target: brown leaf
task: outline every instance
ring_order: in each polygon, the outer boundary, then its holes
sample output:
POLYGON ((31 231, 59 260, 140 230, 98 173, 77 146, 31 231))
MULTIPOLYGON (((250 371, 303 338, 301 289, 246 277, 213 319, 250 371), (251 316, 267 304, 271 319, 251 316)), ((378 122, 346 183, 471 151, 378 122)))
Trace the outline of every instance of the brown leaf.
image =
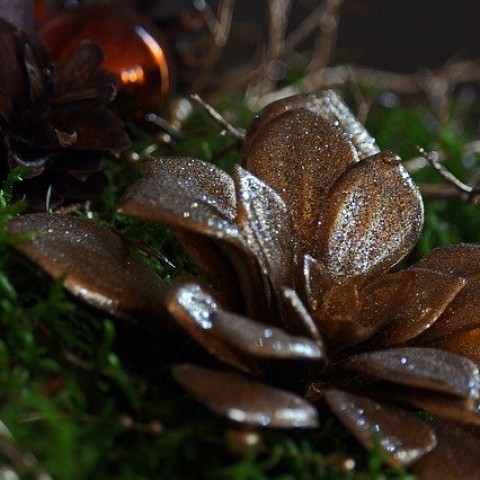
POLYGON ((237 223, 241 226, 243 234, 249 247, 255 254, 274 287, 293 284, 293 254, 294 250, 293 235, 293 226, 288 208, 278 194, 267 185, 245 170, 237 166, 234 172, 233 179, 236 187, 238 202, 237 223))
POLYGON ((64 215, 42 214, 32 214, 19 217, 11 221, 8 226, 11 235, 34 233, 33 239, 20 242, 14 246, 53 277, 62 280, 66 289, 86 302, 121 318, 161 322, 165 314, 161 303, 166 288, 161 279, 137 257, 119 237, 110 231, 91 222, 64 215))
POLYGON ((318 426, 318 421, 316 409, 303 399, 291 393, 270 387, 235 373, 211 370, 193 365, 178 365, 173 368, 173 375, 176 380, 199 401, 216 413, 237 422, 265 427, 296 428, 312 428, 318 426))
POLYGON ((366 324, 378 330, 368 341, 371 346, 379 347, 392 345, 403 344, 415 338, 435 323, 465 284, 463 279, 438 272, 417 268, 411 268, 400 272, 384 275, 375 279, 364 288, 361 295, 363 307, 359 320, 361 324, 366 324))
MULTIPOLYGON (((346 139, 341 129, 312 111, 305 109, 295 109, 274 117, 264 125, 244 153, 244 166, 251 172, 273 188, 279 194, 290 209, 294 224, 297 247, 301 255, 310 251, 320 214, 325 205, 327 193, 331 186, 348 165, 358 161, 353 145, 346 139)), ((249 142, 248 132, 245 142, 249 142)))
POLYGON ((480 399, 480 375, 477 365, 465 358, 451 353, 431 348, 404 347, 358 354, 348 359, 344 364, 347 368, 362 372, 374 377, 401 385, 425 389, 457 396, 464 398, 480 399))
POLYGON ((322 259, 332 277, 336 279, 358 275, 371 275, 381 273, 391 268, 405 256, 418 240, 423 222, 423 205, 420 193, 405 169, 399 162, 399 158, 392 153, 383 152, 349 167, 331 189, 328 198, 328 205, 319 220, 320 226, 313 256, 322 259))
POLYGON ((395 407, 379 404, 369 399, 337 390, 331 390, 325 393, 325 398, 330 408, 338 418, 352 433, 362 445, 368 449, 372 449, 377 442, 390 464, 397 466, 401 465, 406 466, 412 464, 435 447, 436 443, 435 433, 431 427, 413 414, 395 407))
POLYGON ((412 467, 412 472, 422 480, 475 480, 480 478, 480 457, 478 453, 480 450, 480 437, 468 431, 462 426, 457 425, 437 420, 433 421, 438 443, 436 448, 412 467))
POLYGON ((290 335, 281 329, 262 323, 253 321, 246 317, 223 311, 213 312, 211 334, 245 354, 260 358, 293 359, 322 360, 323 356, 323 350, 311 338, 290 335))

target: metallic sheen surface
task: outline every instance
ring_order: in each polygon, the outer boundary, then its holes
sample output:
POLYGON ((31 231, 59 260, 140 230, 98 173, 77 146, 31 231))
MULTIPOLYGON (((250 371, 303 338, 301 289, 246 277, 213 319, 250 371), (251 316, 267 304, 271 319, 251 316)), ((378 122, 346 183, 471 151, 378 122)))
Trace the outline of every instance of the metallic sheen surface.
POLYGON ((66 289, 89 304, 123 318, 144 321, 148 320, 160 322, 165 317, 162 301, 165 291, 165 284, 153 271, 142 262, 116 234, 91 222, 65 215, 39 214, 29 214, 16 218, 8 224, 10 234, 32 234, 32 239, 15 244, 16 248, 56 279, 61 279, 66 289))
POLYGON ((184 364, 175 366, 173 370, 173 376, 181 385, 200 401, 216 413, 238 422, 266 427, 294 427, 309 428, 318 426, 318 421, 316 409, 303 399, 291 393, 273 388, 235 373, 212 370, 192 365, 184 364))
POLYGON ((270 325, 252 321, 248 318, 227 312, 219 311, 212 316, 212 331, 213 335, 223 340, 236 349, 253 356, 260 358, 299 359, 321 360, 323 356, 323 351, 312 339, 305 337, 290 335, 283 330, 270 325))
POLYGON ((343 174, 330 190, 328 198, 328 205, 321 215, 313 256, 323 260, 331 276, 337 279, 357 275, 368 275, 377 274, 389 269, 400 261, 413 247, 418 241, 423 223, 423 203, 418 189, 396 156, 388 152, 382 152, 354 165, 343 174))
POLYGON ((369 399, 337 390, 330 390, 325 397, 331 409, 341 422, 345 424, 361 444, 368 448, 372 448, 377 442, 384 455, 388 458, 389 462, 395 465, 409 465, 413 463, 435 447, 436 441, 434 430, 426 423, 422 421, 414 414, 391 406, 381 405, 369 399))
POLYGON ((401 385, 445 393, 465 398, 480 399, 480 374, 478 366, 466 358, 440 350, 431 348, 403 347, 364 353, 351 357, 346 363, 347 368, 362 372, 374 377, 401 385))

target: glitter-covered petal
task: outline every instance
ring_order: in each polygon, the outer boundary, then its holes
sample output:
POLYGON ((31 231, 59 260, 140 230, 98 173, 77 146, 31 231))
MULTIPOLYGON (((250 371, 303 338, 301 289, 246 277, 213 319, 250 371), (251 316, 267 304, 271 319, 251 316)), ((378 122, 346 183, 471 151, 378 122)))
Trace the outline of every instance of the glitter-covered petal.
POLYGON ((331 189, 328 198, 328 206, 321 216, 315 248, 313 256, 323 260, 331 276, 336 279, 358 275, 369 275, 382 273, 396 264, 408 253, 418 240, 423 222, 423 203, 418 189, 405 169, 399 162, 399 158, 390 152, 382 152, 350 167, 331 189))
POLYGON ((476 276, 480 276, 480 245, 470 244, 458 244, 441 247, 436 249, 428 256, 415 263, 414 267, 429 269, 446 274, 469 279, 476 276))
POLYGON ((233 176, 238 198, 238 209, 236 223, 240 225, 249 247, 256 255, 274 287, 285 284, 289 285, 293 283, 293 254, 294 250, 293 235, 293 224, 287 207, 278 194, 260 180, 242 168, 237 166, 233 176))
POLYGON ((64 215, 40 214, 29 214, 14 219, 8 224, 10 234, 29 234, 32 238, 15 244, 16 248, 56 279, 61 279, 66 289, 91 305, 123 318, 147 318, 158 321, 165 316, 162 304, 165 287, 161 279, 135 255, 130 250, 127 244, 112 232, 91 222, 64 215))
POLYGON ((445 310, 441 317, 426 331, 418 338, 418 342, 425 344, 432 344, 458 332, 462 330, 470 330, 480 327, 480 277, 475 277, 467 283, 445 310))
POLYGON ((405 466, 412 464, 435 447, 436 443, 435 433, 429 425, 422 421, 414 414, 398 408, 377 403, 369 399, 338 390, 331 390, 325 393, 325 398, 330 408, 343 424, 348 428, 361 444, 371 450, 376 444, 380 447, 389 463, 396 466, 401 465, 405 466))
POLYGON ((180 277, 169 287, 165 300, 165 306, 177 324, 187 332, 189 336, 209 352, 223 361, 244 371, 257 373, 258 369, 254 360, 250 360, 244 355, 221 338, 215 336, 214 331, 213 315, 224 308, 221 299, 205 285, 198 280, 190 277, 180 277))
POLYGON ((432 348, 405 347, 364 353, 351 357, 345 362, 345 366, 349 369, 355 370, 376 378, 402 385, 450 394, 458 397, 480 399, 480 376, 478 366, 466 358, 447 352, 432 348))
POLYGON ((446 350, 465 357, 477 364, 480 364, 480 328, 472 328, 474 329, 462 330, 448 336, 439 338, 426 345, 443 350, 446 350))
POLYGON ((364 158, 372 155, 378 153, 379 149, 374 140, 359 121, 355 117, 340 97, 332 90, 325 90, 321 92, 304 95, 295 95, 272 102, 260 112, 250 126, 243 148, 247 155, 251 144, 257 136, 270 121, 284 113, 301 109, 309 110, 324 119, 340 127, 345 136, 355 147, 360 158, 364 158))
POLYGON ((318 300, 320 307, 314 314, 315 321, 323 337, 326 338, 333 349, 344 349, 350 347, 363 341, 370 337, 374 330, 371 325, 365 323, 363 324, 358 321, 361 305, 359 291, 364 279, 361 277, 352 277, 344 279, 341 283, 335 284, 327 290, 325 294, 318 300))
POLYGON ((440 394, 437 392, 424 391, 416 389, 411 390, 402 388, 394 391, 387 388, 386 391, 388 396, 398 402, 404 402, 429 413, 438 418, 469 424, 480 426, 480 400, 471 398, 465 399, 446 394, 440 394))
POLYGON ((316 232, 318 219, 326 201, 326 196, 331 186, 347 167, 358 160, 354 147, 345 137, 341 129, 323 118, 316 113, 304 108, 290 110, 281 114, 266 123, 250 142, 248 133, 245 141, 250 145, 244 151, 244 165, 248 170, 273 188, 282 198, 289 208, 293 219, 298 251, 302 254, 309 252, 316 232))
POLYGON ((360 315, 360 323, 379 328, 377 332, 369 341, 369 345, 377 347, 401 344, 413 339, 434 324, 465 284, 464 279, 434 271, 417 268, 412 268, 399 272, 380 276, 368 284, 362 291, 362 297, 363 309, 360 315))
POLYGON ((283 322, 287 329, 292 332, 303 335, 307 335, 316 341, 317 345, 324 351, 323 341, 320 333, 312 317, 295 290, 284 286, 279 289, 278 296, 280 302, 283 322))
POLYGON ((231 313, 219 311, 213 314, 211 334, 227 343, 237 350, 249 355, 260 358, 294 359, 321 360, 323 356, 323 351, 313 340, 303 337, 290 335, 281 329, 265 324, 253 321, 245 317, 231 313))
POLYGON ((235 216, 235 192, 232 179, 224 172, 213 165, 197 159, 172 157, 152 159, 146 166, 146 176, 128 189, 120 202, 119 210, 123 213, 153 221, 166 223, 175 227, 182 228, 218 238, 235 238, 239 236, 238 229, 233 223, 235 216))
MULTIPOLYGON (((268 314, 269 287, 263 277, 259 261, 244 239, 240 227, 234 223, 236 215, 236 198, 233 180, 227 174, 211 164, 196 159, 174 157, 153 159, 145 164, 145 177, 128 189, 120 202, 119 211, 125 214, 167 224, 176 230, 192 234, 212 242, 203 242, 206 257, 216 256, 215 264, 230 261, 240 281, 247 310, 250 315, 255 309, 268 314)), ((197 259, 201 258, 202 245, 198 244, 192 247, 192 256, 197 259)), ((211 275, 215 273, 205 261, 199 261, 199 268, 206 267, 205 272, 211 275)), ((185 246, 192 246, 187 237, 183 237, 187 239, 185 246)))
POLYGON ((302 398, 291 393, 273 388, 235 373, 212 370, 197 366, 186 364, 173 367, 173 375, 176 380, 199 401, 216 413, 237 422, 252 425, 265 427, 296 428, 312 428, 318 426, 318 421, 316 409, 302 398))

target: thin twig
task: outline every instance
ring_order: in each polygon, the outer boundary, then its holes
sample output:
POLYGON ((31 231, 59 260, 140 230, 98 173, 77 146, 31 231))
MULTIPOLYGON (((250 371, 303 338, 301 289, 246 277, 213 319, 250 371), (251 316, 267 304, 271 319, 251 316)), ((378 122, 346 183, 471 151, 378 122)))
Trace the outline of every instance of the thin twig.
POLYGON ((284 49, 287 54, 292 52, 296 47, 310 36, 315 30, 318 26, 319 18, 322 13, 324 9, 324 5, 320 3, 315 9, 311 11, 307 18, 294 30, 286 37, 284 49))
POLYGON ((315 45, 311 61, 307 68, 308 71, 315 71, 327 67, 330 62, 337 43, 337 38, 340 15, 340 10, 344 0, 325 0, 322 4, 323 8, 319 16, 318 23, 319 33, 315 40, 315 45))
POLYGON ((227 43, 230 34, 234 9, 235 5, 235 0, 221 0, 217 10, 217 15, 214 14, 209 5, 205 2, 206 8, 206 24, 210 31, 212 36, 211 44, 204 59, 199 66, 204 72, 192 86, 192 91, 200 91, 206 83, 208 73, 209 75, 221 57, 227 43))
POLYGON ((463 61, 445 65, 436 71, 428 73, 424 72, 409 74, 404 74, 368 68, 355 65, 338 65, 316 71, 306 76, 301 83, 303 88, 310 89, 315 89, 345 84, 353 80, 383 90, 387 90, 401 94, 415 94, 424 93, 427 85, 439 85, 438 79, 442 79, 441 84, 445 81, 450 85, 480 81, 480 59, 471 61, 463 61))
POLYGON ((439 157, 438 152, 434 151, 427 152, 423 149, 419 148, 420 153, 437 171, 443 178, 462 192, 470 195, 473 193, 480 193, 480 190, 473 187, 462 182, 439 162, 439 157))
POLYGON ((197 94, 194 94, 189 97, 201 106, 213 120, 216 123, 222 127, 224 132, 231 137, 239 141, 243 141, 245 137, 245 131, 241 129, 235 127, 225 120, 225 118, 216 110, 212 106, 207 103, 197 94))

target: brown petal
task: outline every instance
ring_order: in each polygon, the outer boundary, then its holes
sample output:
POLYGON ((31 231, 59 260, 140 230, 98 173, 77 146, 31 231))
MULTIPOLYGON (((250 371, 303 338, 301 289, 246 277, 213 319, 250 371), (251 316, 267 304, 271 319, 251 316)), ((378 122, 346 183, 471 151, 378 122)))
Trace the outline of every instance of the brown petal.
POLYGON ((308 306, 312 312, 316 312, 321 306, 321 299, 328 289, 328 287, 332 285, 329 275, 324 264, 320 261, 308 255, 304 255, 303 259, 302 270, 300 276, 300 285, 303 290, 303 293, 308 302, 308 306))
POLYGON ((321 306, 314 314, 315 321, 323 337, 328 339, 333 349, 345 349, 361 342, 368 338, 372 333, 372 328, 366 324, 362 324, 358 321, 358 317, 361 307, 361 302, 359 290, 364 280, 362 277, 352 277, 330 287, 321 298, 320 304, 321 306))
POLYGON ((480 376, 478 368, 474 363, 463 357, 447 352, 431 348, 425 348, 405 347, 365 353, 354 356, 347 360, 345 364, 347 368, 362 372, 377 378, 403 385, 441 392, 465 398, 480 399, 480 376))
POLYGON ((308 336, 315 340, 320 349, 324 352, 323 342, 319 331, 313 319, 295 290, 288 287, 281 287, 279 291, 279 297, 281 304, 282 315, 283 321, 289 331, 308 336))
POLYGON ((391 406, 381 405, 369 399, 337 390, 331 390, 325 393, 325 398, 330 408, 339 419, 353 434, 365 448, 372 449, 377 443, 391 465, 409 465, 413 463, 435 447, 436 441, 433 429, 427 424, 411 413, 391 406))
POLYGON ((362 293, 363 308, 359 322, 380 330, 368 341, 375 347, 402 344, 416 337, 435 323, 465 284, 465 280, 460 278, 428 270, 417 268, 411 268, 400 272, 381 276, 366 286, 362 293))
POLYGON ((146 164, 146 177, 129 188, 120 202, 120 212, 153 221, 163 222, 202 233, 220 237, 231 235, 238 236, 238 228, 231 224, 234 220, 236 212, 235 191, 233 181, 227 174, 211 164, 192 158, 172 157, 174 158, 157 158, 146 164))
POLYGON ((161 279, 129 250, 128 246, 114 233, 91 222, 64 215, 40 214, 31 214, 16 218, 9 223, 10 234, 19 234, 34 233, 33 239, 15 244, 16 248, 56 279, 62 279, 65 288, 89 304, 122 318, 143 320, 146 316, 149 320, 160 321, 165 314, 161 305, 165 287, 161 279))
POLYGON ((233 223, 235 208, 235 195, 233 182, 229 176, 211 164, 198 160, 186 158, 163 158, 153 160, 147 168, 147 176, 128 188, 119 204, 119 212, 128 215, 166 224, 174 228, 224 242, 231 243, 238 249, 247 249, 239 228, 233 223))
POLYGON ((436 434, 438 443, 436 448, 412 467, 412 472, 422 480, 475 480, 480 478, 480 437, 468 431, 462 426, 436 420, 433 424, 436 434))
POLYGON ((315 342, 308 338, 290 335, 281 329, 262 323, 254 321, 242 316, 227 312, 218 311, 213 314, 211 333, 236 349, 248 355, 263 358, 319 360, 323 358, 323 352, 315 342))
POLYGON ((480 277, 476 277, 469 281, 457 295, 445 310, 437 321, 416 340, 421 344, 432 343, 463 330, 469 330, 480 327, 480 277))
POLYGON ((257 257, 250 251, 244 248, 239 248, 235 245, 232 245, 225 242, 218 242, 221 252, 224 252, 236 272, 241 288, 245 309, 248 315, 258 320, 267 320, 272 318, 272 314, 275 306, 272 300, 274 294, 268 278, 264 273, 257 257))
POLYGON ((316 427, 318 424, 317 413, 313 406, 300 397, 288 392, 272 388, 235 373, 211 370, 197 366, 185 364, 173 367, 173 377, 199 401, 216 413, 238 422, 267 427, 294 428, 316 427))
POLYGON ((367 132, 365 128, 355 117, 340 97, 332 90, 326 90, 317 95, 316 108, 318 108, 319 114, 324 118, 339 126, 346 137, 354 146, 360 159, 374 155, 380 151, 373 137, 367 132))
MULTIPOLYGON (((236 216, 236 200, 234 182, 227 174, 211 164, 195 158, 157 158, 146 164, 146 177, 129 188, 120 202, 119 211, 125 214, 168 224, 175 229, 202 236, 214 242, 220 254, 225 256, 234 268, 240 281, 248 313, 268 314, 269 290, 260 267, 259 261, 248 246, 238 225, 233 222, 236 216)), ((195 256, 199 252, 191 252, 195 256)))
POLYGON ((319 93, 314 93, 306 95, 297 95, 281 99, 271 103, 260 112, 250 126, 243 148, 247 155, 250 148, 251 144, 264 127, 275 118, 286 112, 304 109, 311 111, 326 120, 339 126, 346 137, 355 147, 360 158, 364 158, 379 152, 374 140, 368 133, 363 126, 353 115, 341 98, 332 90, 325 90, 319 93))
POLYGON ((436 249, 428 256, 417 262, 414 266, 421 268, 429 269, 446 274, 466 278, 471 278, 480 275, 480 245, 466 244, 457 244, 441 247, 436 249))
POLYGON ((17 47, 20 40, 18 33, 14 27, 0 17, 0 51, 2 52, 0 56, 0 65, 1 71, 5 73, 0 76, 0 89, 3 98, 8 99, 8 101, 2 100, 0 113, 8 122, 10 119, 10 115, 18 113, 11 110, 17 101, 26 101, 22 97, 27 95, 27 79, 18 58, 17 47))
POLYGON ((76 117, 70 123, 66 123, 61 113, 64 113, 59 110, 52 116, 52 122, 56 126, 59 124, 57 119, 61 119, 63 124, 68 128, 74 130, 76 135, 76 140, 73 146, 75 149, 90 150, 98 150, 111 152, 115 153, 123 151, 131 145, 131 141, 127 134, 123 129, 123 124, 115 125, 117 118, 106 106, 97 106, 93 113, 89 111, 77 112, 76 117))
POLYGON ((469 398, 468 399, 460 398, 449 395, 440 394, 437 392, 433 392, 414 390, 407 390, 403 389, 400 391, 388 392, 388 396, 398 401, 402 401, 408 403, 437 417, 468 424, 480 425, 480 400, 469 398))
POLYGON ((222 217, 233 222, 236 216, 236 198, 235 187, 232 179, 227 173, 210 163, 192 158, 184 157, 162 157, 146 160, 142 166, 146 178, 157 178, 160 182, 166 177, 184 193, 190 196, 198 196, 202 202, 207 204, 222 217))
POLYGON ((258 368, 254 361, 249 360, 221 338, 216 337, 213 333, 213 314, 222 310, 223 306, 220 299, 205 285, 199 280, 187 277, 178 277, 166 292, 165 304, 167 309, 177 323, 198 343, 210 353, 227 363, 247 372, 256 372, 258 368))
MULTIPOLYGON (((240 293, 242 290, 235 271, 223 252, 219 246, 213 241, 200 235, 178 229, 174 231, 175 235, 188 254, 201 271, 206 275, 218 294, 225 299, 227 305, 235 310, 242 310, 244 307, 240 293)), ((258 305, 257 301, 254 305, 258 305)), ((257 300, 259 295, 256 295, 257 300)))
MULTIPOLYGON (((83 88, 89 84, 94 73, 101 65, 104 56, 101 48, 97 45, 86 40, 68 57, 66 61, 58 65, 58 71, 56 77, 57 94, 61 94, 64 92, 83 88)), ((111 83, 115 84, 115 77, 111 76, 111 83)))
POLYGON ((480 364, 480 328, 473 328, 475 329, 464 330, 445 337, 439 338, 431 342, 429 346, 443 350, 446 350, 465 357, 477 364, 480 364))
POLYGON ((326 196, 331 186, 347 167, 358 160, 354 147, 345 137, 341 129, 330 121, 326 121, 317 114, 307 109, 295 109, 277 116, 266 123, 244 153, 244 166, 255 175, 273 188, 282 198, 289 208, 294 222, 295 234, 299 250, 302 255, 310 251, 317 228, 318 219, 326 201, 326 196))
POLYGON ((236 166, 233 177, 234 182, 237 190, 238 204, 237 222, 242 228, 243 234, 250 248, 256 255, 275 288, 284 284, 293 285, 293 253, 294 247, 293 226, 289 211, 285 204, 278 194, 267 185, 240 167, 236 166))
POLYGON ((321 216, 314 256, 324 261, 330 274, 337 279, 348 276, 377 274, 389 269, 403 258, 417 242, 423 222, 423 205, 420 193, 405 169, 399 162, 399 158, 392 153, 383 152, 349 167, 331 189, 328 199, 328 206, 321 216))

